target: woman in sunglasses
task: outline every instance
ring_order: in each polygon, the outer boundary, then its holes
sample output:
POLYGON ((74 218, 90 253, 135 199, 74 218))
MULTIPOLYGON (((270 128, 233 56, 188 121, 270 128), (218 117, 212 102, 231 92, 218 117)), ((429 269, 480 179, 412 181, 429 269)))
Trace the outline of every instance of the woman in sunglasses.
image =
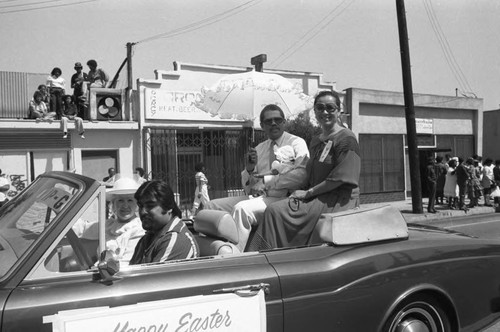
POLYGON ((359 193, 358 186, 361 164, 359 146, 355 136, 352 131, 342 126, 339 119, 340 111, 340 98, 338 94, 332 91, 321 91, 316 97, 314 103, 315 116, 322 129, 320 135, 313 138, 309 146, 310 156, 307 166, 307 170, 309 186, 307 190, 296 190, 288 198, 269 205, 264 214, 264 221, 260 224, 252 241, 251 249, 256 250, 305 245, 310 243, 312 233, 321 214, 348 210, 359 206, 359 193))

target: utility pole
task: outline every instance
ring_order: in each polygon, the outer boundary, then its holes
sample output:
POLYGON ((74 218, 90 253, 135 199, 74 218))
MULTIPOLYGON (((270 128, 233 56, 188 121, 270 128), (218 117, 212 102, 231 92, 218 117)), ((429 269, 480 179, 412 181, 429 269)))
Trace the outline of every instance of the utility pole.
POLYGON ((423 213, 422 200, 422 191, 420 177, 420 168, 416 131, 415 114, 413 96, 409 47, 404 0, 396 0, 397 14, 399 33, 400 46, 402 69, 405 109, 409 161, 412 199, 412 207, 413 213, 423 213))
POLYGON ((132 64, 132 48, 135 43, 131 43, 129 41, 126 45, 127 49, 127 80, 126 99, 126 103, 128 112, 128 116, 130 120, 132 118, 131 105, 131 96, 133 89, 133 85, 132 64))

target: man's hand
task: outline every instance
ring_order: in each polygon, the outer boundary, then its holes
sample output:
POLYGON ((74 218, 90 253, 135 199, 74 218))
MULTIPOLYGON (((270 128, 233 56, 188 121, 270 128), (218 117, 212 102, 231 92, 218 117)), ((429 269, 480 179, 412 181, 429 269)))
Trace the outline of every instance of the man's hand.
POLYGON ((255 148, 250 148, 247 154, 246 159, 246 169, 249 173, 253 172, 257 163, 257 152, 255 148))
POLYGON ((265 191, 262 189, 252 189, 251 188, 250 193, 253 197, 257 197, 261 196, 265 194, 265 191))

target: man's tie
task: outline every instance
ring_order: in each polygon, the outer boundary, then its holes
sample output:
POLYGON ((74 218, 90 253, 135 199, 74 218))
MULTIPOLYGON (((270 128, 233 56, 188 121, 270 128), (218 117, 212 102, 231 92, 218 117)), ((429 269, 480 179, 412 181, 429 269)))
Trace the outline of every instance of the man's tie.
POLYGON ((271 141, 270 145, 269 158, 269 166, 271 170, 271 168, 272 162, 276 160, 276 156, 274 152, 274 147, 276 144, 276 142, 275 141, 271 141))

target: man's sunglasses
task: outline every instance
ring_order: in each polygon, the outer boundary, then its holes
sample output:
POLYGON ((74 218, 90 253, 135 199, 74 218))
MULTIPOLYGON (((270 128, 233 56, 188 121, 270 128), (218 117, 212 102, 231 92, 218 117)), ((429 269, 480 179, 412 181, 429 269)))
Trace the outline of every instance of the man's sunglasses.
POLYGON ((334 112, 338 110, 339 110, 338 106, 332 103, 327 104, 319 103, 318 103, 314 105, 314 107, 315 111, 322 112, 326 110, 328 112, 334 112))
POLYGON ((278 125, 280 125, 284 123, 285 121, 285 119, 281 118, 272 118, 266 119, 262 121, 265 125, 271 126, 273 123, 273 122, 278 125))

